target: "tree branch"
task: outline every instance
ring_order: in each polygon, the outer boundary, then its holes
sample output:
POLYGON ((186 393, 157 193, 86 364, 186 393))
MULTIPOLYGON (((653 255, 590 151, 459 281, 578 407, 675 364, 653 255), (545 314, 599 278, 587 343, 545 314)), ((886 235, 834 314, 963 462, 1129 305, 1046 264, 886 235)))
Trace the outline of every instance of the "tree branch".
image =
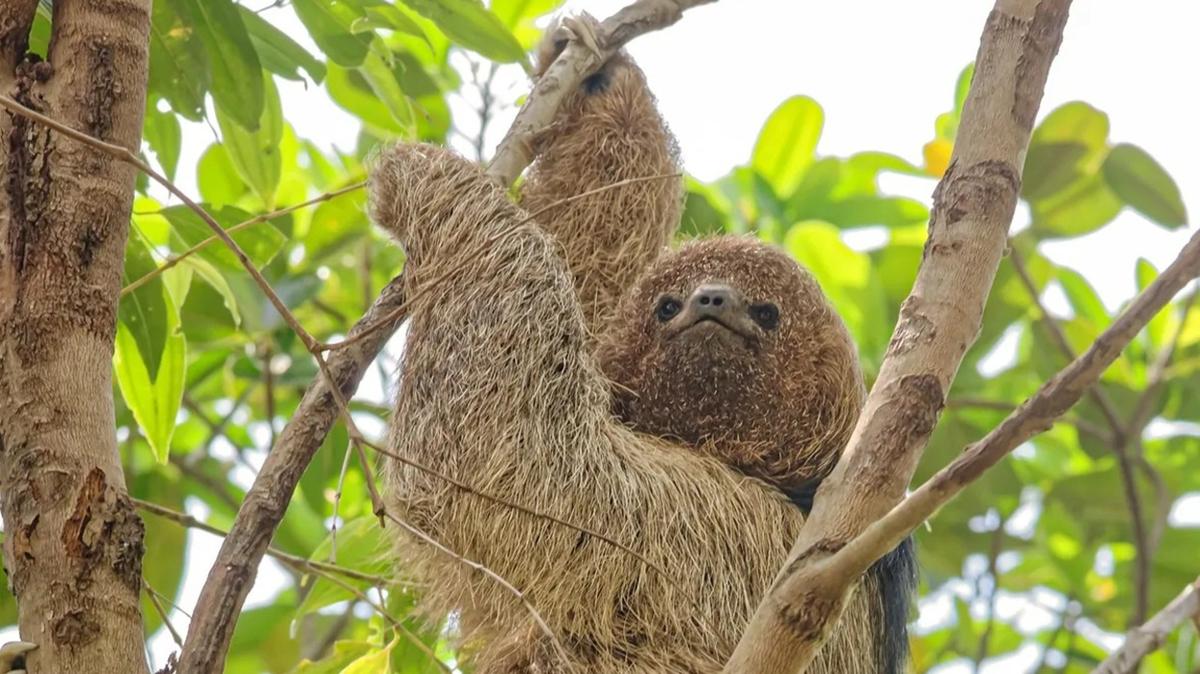
POLYGON ((1200 617, 1200 578, 1187 587, 1171 602, 1143 625, 1135 628, 1129 632, 1123 645, 1093 670, 1093 674, 1125 674, 1136 670, 1141 659, 1161 646, 1172 631, 1183 621, 1200 617))
POLYGON ((1176 259, 1153 284, 1140 294, 1086 352, 1057 374, 983 439, 967 448, 962 454, 834 554, 822 558, 818 565, 825 574, 856 578, 877 559, 900 543, 910 532, 1016 447, 1049 427, 1054 420, 1079 400, 1153 316, 1165 306, 1176 293, 1200 273, 1200 235, 1198 231, 1187 244, 1176 259))
MULTIPOLYGON (((823 563, 902 498, 922 450, 932 432, 961 359, 978 334, 985 302, 1007 241, 1007 233, 1018 198, 1021 169, 1051 63, 1060 44, 1071 0, 997 0, 986 24, 950 165, 935 191, 928 238, 914 288, 903 306, 879 375, 841 460, 818 490, 813 510, 773 586, 761 603, 724 671, 742 674, 791 674, 805 670, 841 613, 848 590, 865 569, 823 563)), ((882 549, 868 563, 892 548, 882 549)))
POLYGON ((533 159, 533 140, 552 123, 563 100, 623 46, 639 35, 667 27, 677 22, 685 10, 716 0, 637 0, 601 23, 600 34, 596 35, 596 51, 582 41, 572 40, 545 72, 538 79, 526 103, 518 113, 488 168, 488 174, 501 184, 507 186, 512 184, 533 159))

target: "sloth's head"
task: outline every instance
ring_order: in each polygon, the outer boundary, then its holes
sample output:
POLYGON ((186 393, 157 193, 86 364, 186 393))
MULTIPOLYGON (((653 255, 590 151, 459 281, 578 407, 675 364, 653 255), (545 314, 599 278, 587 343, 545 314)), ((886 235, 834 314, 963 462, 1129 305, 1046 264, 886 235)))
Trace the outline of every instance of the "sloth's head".
POLYGON ((749 237, 719 237, 687 245, 655 262, 626 298, 614 325, 603 337, 600 352, 601 367, 614 384, 614 412, 638 431, 674 439, 720 459, 747 473, 791 492, 825 476, 837 460, 861 408, 864 392, 855 348, 844 325, 811 275, 783 252, 749 237))

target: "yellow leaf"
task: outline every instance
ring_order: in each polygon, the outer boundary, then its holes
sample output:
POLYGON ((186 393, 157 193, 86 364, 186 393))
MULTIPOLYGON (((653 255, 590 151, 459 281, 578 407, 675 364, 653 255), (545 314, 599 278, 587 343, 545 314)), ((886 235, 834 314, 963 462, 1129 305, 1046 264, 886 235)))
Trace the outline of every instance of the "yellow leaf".
POLYGON ((948 166, 953 148, 953 142, 942 138, 937 138, 925 145, 923 149, 925 164, 925 170, 929 175, 940 178, 945 172, 948 166))

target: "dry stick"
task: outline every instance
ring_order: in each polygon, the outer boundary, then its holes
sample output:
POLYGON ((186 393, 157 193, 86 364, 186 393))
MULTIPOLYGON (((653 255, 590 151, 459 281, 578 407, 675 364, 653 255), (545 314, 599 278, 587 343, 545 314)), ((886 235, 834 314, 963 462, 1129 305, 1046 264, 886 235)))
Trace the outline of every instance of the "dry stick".
POLYGON ((724 671, 742 674, 794 674, 807 668, 841 613, 851 584, 858 578, 821 563, 901 500, 936 422, 963 356, 977 337, 986 300, 1006 244, 1019 193, 1020 173, 1052 60, 1061 41, 1071 0, 997 0, 984 29, 950 165, 934 194, 928 237, 913 290, 904 303, 880 372, 846 448, 832 474, 819 486, 814 506, 782 568, 754 614, 724 671))
MULTIPOLYGON (((1134 475, 1134 466, 1130 456, 1131 435, 1127 435, 1127 428, 1121 421, 1115 406, 1099 387, 1095 386, 1088 390, 1088 396, 1096 403, 1112 430, 1112 439, 1107 445, 1116 458, 1124 496, 1131 517, 1134 542, 1136 551, 1134 573, 1135 604, 1131 624, 1136 625, 1145 620, 1148 607, 1151 550, 1147 536, 1142 504, 1134 475)), ((1020 253, 1014 246, 1009 254, 1013 267, 1040 314, 1053 342, 1069 363, 1077 357, 1059 323, 1043 304, 1035 282, 1029 272, 1020 253)))
POLYGON ((171 622, 167 611, 159 599, 159 594, 149 583, 143 575, 142 581, 143 589, 150 600, 153 607, 170 634, 177 646, 182 647, 183 640, 180 634, 171 622))
POLYGON ((1141 659, 1162 645, 1170 633, 1183 621, 1200 617, 1200 578, 1185 588, 1176 598, 1144 624, 1135 628, 1129 632, 1123 645, 1093 670, 1092 674, 1125 674, 1136 670, 1141 659))
POLYGON ((869 526, 839 551, 821 561, 824 571, 845 578, 855 578, 877 559, 898 544, 917 526, 1015 448, 1044 430, 1081 398, 1153 316, 1165 306, 1177 292, 1200 273, 1200 235, 1199 231, 1185 246, 1177 258, 1096 340, 1082 355, 1058 373, 984 438, 966 449, 957 459, 934 475, 883 517, 869 526))
MULTIPOLYGON (((336 575, 369 583, 374 586, 381 587, 396 584, 396 579, 369 574, 333 564, 315 561, 285 552, 269 545, 265 554, 289 566, 320 575, 336 575)), ((186 528, 192 528, 224 538, 228 536, 228 532, 199 520, 188 514, 161 505, 135 498, 130 498, 134 505, 141 510, 174 522, 186 528)))
MULTIPOLYGON (((232 234, 248 228, 291 213, 304 208, 321 203, 362 188, 366 185, 366 181, 360 181, 341 188, 327 192, 305 201, 264 214, 259 215, 229 227, 225 231, 232 234)), ((126 295, 219 240, 218 236, 212 235, 179 254, 168 258, 158 267, 121 289, 122 298, 126 295)))

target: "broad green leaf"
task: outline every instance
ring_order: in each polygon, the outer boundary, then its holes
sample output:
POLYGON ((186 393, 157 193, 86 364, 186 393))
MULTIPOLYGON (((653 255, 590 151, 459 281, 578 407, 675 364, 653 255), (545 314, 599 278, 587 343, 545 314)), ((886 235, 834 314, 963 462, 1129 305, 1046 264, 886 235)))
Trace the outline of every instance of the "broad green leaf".
POLYGON ((1172 229, 1184 226, 1187 221, 1187 215, 1178 186, 1162 166, 1141 148, 1130 144, 1122 144, 1113 148, 1103 166, 1103 174, 1109 186, 1126 203, 1145 216, 1160 225, 1172 229))
POLYGON ((535 25, 535 20, 555 9, 562 4, 562 0, 492 0, 490 6, 493 12, 512 32, 525 49, 529 49, 537 42, 542 35, 542 31, 535 25))
POLYGON ((1103 329, 1110 321, 1109 314, 1102 301, 1088 282, 1081 274, 1072 270, 1060 267, 1056 272, 1056 276, 1074 311, 1076 316, 1092 322, 1095 327, 1103 329))
POLYGON ((393 71, 383 59, 372 52, 366 56, 362 64, 358 69, 378 99, 386 105, 393 119, 405 129, 410 129, 414 121, 411 101, 402 89, 393 71))
POLYGON ((187 15, 207 51, 213 98, 220 118, 222 113, 248 132, 258 129, 265 102, 262 84, 262 68, 252 42, 236 6, 232 0, 174 0, 180 7, 186 7, 187 15))
POLYGON ((391 674, 390 653, 398 641, 394 640, 384 648, 373 651, 355 660, 342 670, 342 674, 391 674))
MULTIPOLYGON (((259 222, 232 233, 231 237, 258 267, 266 266, 283 245, 287 238, 270 222, 259 222)), ((171 247, 176 252, 183 252, 201 243, 214 235, 209 225, 188 207, 180 205, 164 209, 161 213, 172 225, 171 247)), ((208 261, 226 273, 243 271, 244 267, 232 251, 227 248, 223 242, 217 240, 200 249, 196 255, 208 261)), ((252 219, 250 214, 233 207, 205 209, 225 230, 252 219)))
POLYGON ((291 80, 302 80, 299 69, 303 69, 313 81, 319 83, 324 79, 326 70, 325 65, 292 39, 256 13, 239 4, 242 20, 264 67, 271 72, 291 80))
POLYGON ((379 28, 394 30, 419 38, 424 41, 428 42, 428 37, 421 25, 404 10, 395 5, 366 6, 366 15, 355 20, 351 27, 352 32, 359 33, 372 31, 379 28))
POLYGON ((679 233, 686 237, 699 237, 725 233, 725 228, 729 218, 727 201, 718 191, 687 176, 686 181, 685 201, 679 233))
POLYGON ((1112 221, 1120 211, 1122 203, 1099 175, 1082 179, 1066 190, 1032 204, 1032 231, 1045 238, 1072 237, 1090 233, 1112 221))
POLYGON ((349 3, 339 0, 293 0, 292 5, 296 13, 307 29, 314 41, 331 62, 348 68, 358 66, 367 54, 374 36, 370 33, 353 33, 353 24, 364 15, 349 3))
POLYGON ((823 127, 823 110, 817 102, 807 96, 794 96, 784 102, 772 112, 758 136, 752 156, 751 166, 768 182, 782 198, 790 195, 814 159, 816 146, 823 127))
POLYGON ((241 180, 225 146, 219 143, 213 143, 202 155, 197 166, 197 185, 204 201, 218 206, 236 203, 248 190, 246 183, 241 180))
POLYGON ((225 306, 233 320, 235 325, 241 325, 241 317, 236 297, 228 283, 218 270, 206 260, 198 256, 194 255, 184 259, 180 266, 191 270, 198 275, 222 297, 225 306))
MULTIPOLYGON (((161 277, 157 277, 121 298, 118 313, 119 321, 125 328, 140 354, 139 359, 147 364, 148 376, 153 379, 156 375, 168 335, 169 309, 163 294, 164 290, 161 277)), ((157 270, 158 265, 135 231, 126 245, 125 263, 122 283, 123 287, 157 270)))
MULTIPOLYGON (((178 319, 174 317, 175 310, 171 307, 168 312, 168 327, 170 331, 162 352, 156 375, 151 376, 140 352, 135 337, 124 324, 119 324, 115 342, 114 367, 118 385, 124 400, 136 419, 159 462, 165 464, 169 455, 171 439, 182 398, 186 369, 186 341, 182 333, 178 331, 178 319)), ((166 300, 163 287, 159 285, 155 288, 166 300)))
POLYGON ((380 101, 362 74, 356 69, 344 69, 335 64, 330 64, 326 84, 330 96, 335 103, 360 119, 366 128, 374 135, 381 138, 399 137, 406 133, 406 128, 398 122, 387 105, 380 101))
POLYGON ((494 61, 505 63, 519 62, 525 59, 525 50, 501 20, 477 0, 403 0, 404 4, 430 20, 458 45, 472 50, 494 61))
POLYGON ((347 666, 371 652, 374 647, 369 642, 353 641, 336 641, 333 647, 333 653, 321 660, 316 662, 304 659, 291 674, 341 674, 345 671, 347 666))
POLYGON ((1051 112, 1034 131, 1023 173, 1022 196, 1031 200, 1043 199, 1057 193, 1081 178, 1096 173, 1108 149, 1109 120, 1108 116, 1083 102, 1074 102, 1063 105, 1051 112))
POLYGON ((279 184, 282 168, 279 146, 283 133, 283 122, 278 93, 270 76, 259 71, 255 76, 263 85, 266 101, 255 131, 247 131, 244 125, 233 123, 220 107, 217 111, 217 117, 222 134, 223 142, 229 154, 230 159, 238 174, 258 195, 269 209, 273 207, 275 192, 279 184))
MULTIPOLYGON (((1169 309, 1158 312, 1147 324, 1146 331, 1151 347, 1160 348, 1166 343, 1169 327, 1173 320, 1169 309)), ((1137 291, 1141 294, 1158 277, 1159 272, 1152 263, 1144 258, 1138 258, 1135 268, 1137 291)))
MULTIPOLYGON (((367 515, 349 521, 336 532, 336 547, 332 533, 320 543, 310 557, 314 561, 335 562, 339 565, 370 574, 384 574, 391 568, 386 555, 388 547, 377 521, 373 516, 367 515)), ((352 594, 344 588, 318 577, 314 585, 297 611, 297 616, 302 616, 334 603, 351 598, 352 594)))
POLYGON ((143 136, 156 156, 160 165, 168 179, 174 180, 179 158, 182 138, 180 124, 175 114, 168 112, 160 112, 152 103, 147 108, 143 131, 143 136))
POLYGON ((153 2, 150 32, 149 75, 149 100, 160 96, 167 100, 173 111, 193 121, 200 121, 204 116, 204 100, 207 89, 208 69, 203 45, 193 29, 178 15, 176 2, 153 2))

